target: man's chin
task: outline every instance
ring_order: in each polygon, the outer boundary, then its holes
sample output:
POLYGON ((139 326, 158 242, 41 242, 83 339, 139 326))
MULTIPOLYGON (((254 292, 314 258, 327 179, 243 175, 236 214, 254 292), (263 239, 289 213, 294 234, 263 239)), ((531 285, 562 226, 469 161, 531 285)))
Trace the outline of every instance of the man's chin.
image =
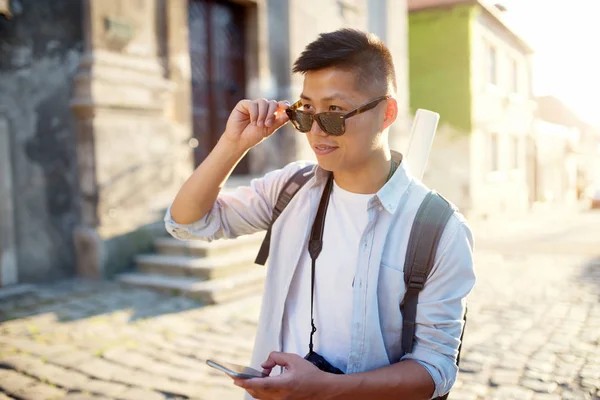
POLYGON ((317 161, 320 168, 326 171, 333 172, 339 168, 336 163, 335 163, 330 160, 324 160, 317 157, 317 161))

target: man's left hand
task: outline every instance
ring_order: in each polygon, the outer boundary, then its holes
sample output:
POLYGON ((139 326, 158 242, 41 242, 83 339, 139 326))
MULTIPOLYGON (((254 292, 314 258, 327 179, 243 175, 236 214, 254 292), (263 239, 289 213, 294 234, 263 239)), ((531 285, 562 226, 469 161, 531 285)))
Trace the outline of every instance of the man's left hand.
POLYGON ((283 374, 271 377, 246 379, 234 379, 234 384, 243 388, 253 397, 260 400, 278 400, 282 399, 293 400, 313 399, 322 397, 322 392, 326 385, 328 374, 320 370, 310 362, 295 354, 276 352, 272 352, 262 366, 267 374, 276 366, 280 366, 284 368, 283 374))

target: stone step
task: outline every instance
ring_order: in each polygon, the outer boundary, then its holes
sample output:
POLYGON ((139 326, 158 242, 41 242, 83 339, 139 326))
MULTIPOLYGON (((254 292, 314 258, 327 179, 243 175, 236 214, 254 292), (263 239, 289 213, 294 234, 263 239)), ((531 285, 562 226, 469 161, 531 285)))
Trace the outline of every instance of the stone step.
POLYGON ((221 278, 244 272, 250 269, 265 268, 254 264, 256 253, 254 250, 239 250, 224 254, 212 256, 204 258, 185 256, 151 254, 139 255, 135 257, 136 266, 138 271, 144 273, 157 275, 180 276, 186 276, 204 280, 221 278))
POLYGON ((6 300, 13 297, 21 296, 29 294, 37 290, 37 286, 32 284, 16 284, 10 285, 4 287, 0 287, 0 300, 6 300))
POLYGON ((265 231, 259 233, 243 236, 233 239, 221 239, 209 242, 199 240, 183 241, 168 237, 160 238, 156 239, 154 243, 156 251, 160 254, 165 255, 174 255, 200 257, 208 257, 220 255, 234 251, 244 250, 253 251, 257 254, 261 243, 265 235, 265 231))
POLYGON ((121 284, 133 286, 148 288, 172 294, 177 294, 196 299, 201 301, 206 304, 214 304, 227 302, 258 294, 262 292, 264 285, 264 281, 266 274, 266 268, 261 267, 256 269, 225 278, 204 281, 191 277, 170 276, 139 273, 128 273, 119 275, 118 279, 121 284))

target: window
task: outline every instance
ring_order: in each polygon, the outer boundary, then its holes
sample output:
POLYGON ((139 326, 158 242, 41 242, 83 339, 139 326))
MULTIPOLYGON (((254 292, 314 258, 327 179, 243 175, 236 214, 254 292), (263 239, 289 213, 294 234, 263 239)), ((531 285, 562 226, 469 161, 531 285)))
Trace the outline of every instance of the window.
POLYGON ((489 44, 487 46, 487 61, 488 79, 488 83, 493 85, 497 85, 497 53, 496 49, 493 45, 489 44))
POLYGON ((490 136, 490 147, 489 151, 490 151, 489 155, 490 159, 490 170, 493 171, 499 171, 498 154, 499 149, 498 142, 498 134, 493 132, 490 136))
POLYGON ((512 93, 518 93, 519 91, 519 65, 517 61, 513 59, 511 65, 511 78, 512 80, 511 85, 511 89, 512 93))
POLYGON ((511 168, 514 169, 518 169, 519 167, 519 138, 515 136, 516 137, 512 137, 511 160, 511 168))

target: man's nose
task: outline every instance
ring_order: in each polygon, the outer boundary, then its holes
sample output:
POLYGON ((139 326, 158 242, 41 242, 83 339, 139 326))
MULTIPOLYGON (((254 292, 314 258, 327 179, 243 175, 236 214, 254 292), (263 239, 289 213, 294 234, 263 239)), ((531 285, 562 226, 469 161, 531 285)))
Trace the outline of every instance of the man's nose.
POLYGON ((310 132, 312 135, 319 136, 326 136, 328 135, 327 132, 323 131, 315 118, 313 121, 310 132))

